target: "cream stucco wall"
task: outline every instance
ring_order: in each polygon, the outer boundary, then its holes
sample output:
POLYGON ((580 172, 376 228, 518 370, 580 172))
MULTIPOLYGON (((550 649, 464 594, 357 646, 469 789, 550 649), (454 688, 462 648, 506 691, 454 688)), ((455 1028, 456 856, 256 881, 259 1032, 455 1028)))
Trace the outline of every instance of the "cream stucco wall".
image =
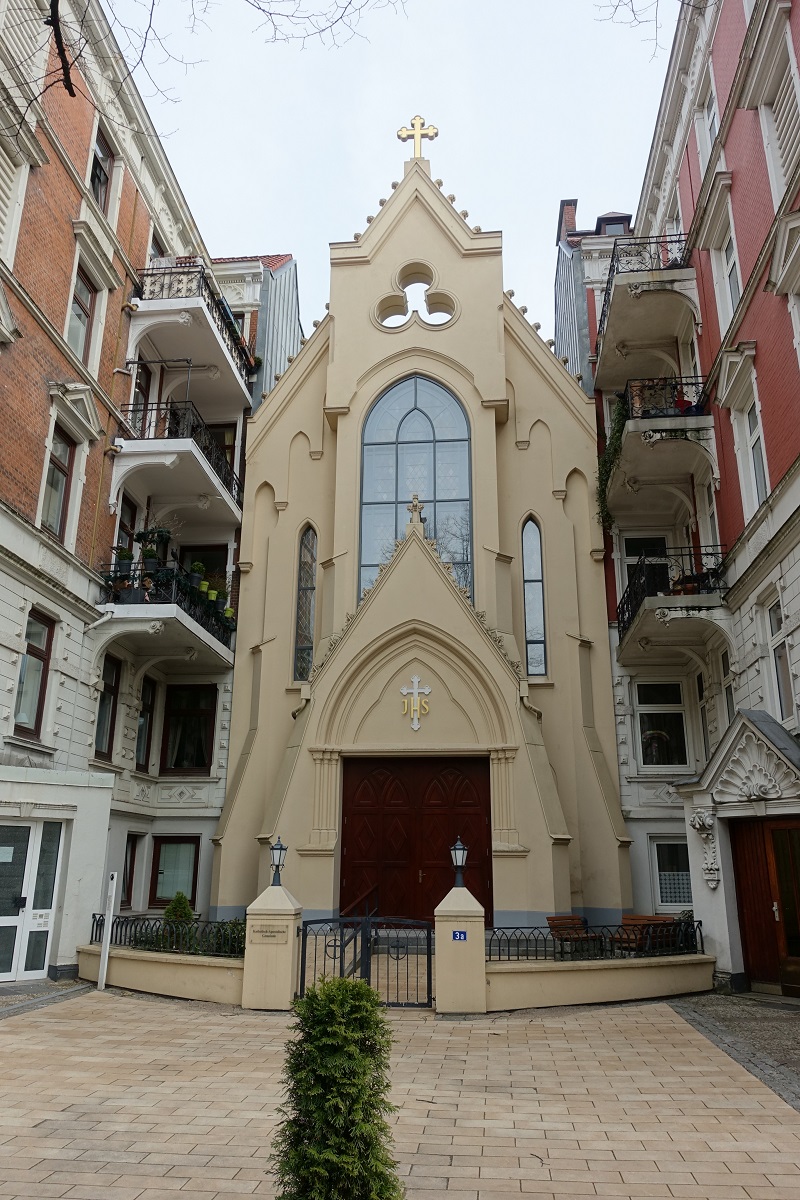
POLYGON ((219 917, 241 912, 267 883, 268 841, 279 833, 290 848, 284 877, 308 915, 337 911, 342 758, 347 755, 478 754, 490 757, 495 922, 541 921, 547 913, 574 909, 606 921, 630 904, 628 842, 619 807, 602 567, 602 537, 595 518, 596 445, 592 403, 502 290, 501 236, 471 230, 431 180, 427 162, 416 160, 360 240, 332 245, 331 309, 250 423, 241 558, 242 573, 227 797, 217 836, 212 905, 219 917), (474 602, 461 592, 418 526, 412 526, 364 600, 358 605, 359 509, 362 428, 371 405, 389 386, 416 373, 447 387, 462 404, 470 424, 472 462, 474 602), (532 514, 542 528, 548 675, 529 680, 519 666, 525 651, 521 550, 522 525, 532 514), (292 679, 298 540, 309 521, 318 535, 314 673, 307 684, 292 679), (378 319, 389 296, 402 297, 401 284, 423 278, 430 295, 453 315, 437 327, 412 314, 401 327, 388 329, 378 319), (401 714, 399 689, 416 672, 431 686, 430 711, 417 732, 401 714))

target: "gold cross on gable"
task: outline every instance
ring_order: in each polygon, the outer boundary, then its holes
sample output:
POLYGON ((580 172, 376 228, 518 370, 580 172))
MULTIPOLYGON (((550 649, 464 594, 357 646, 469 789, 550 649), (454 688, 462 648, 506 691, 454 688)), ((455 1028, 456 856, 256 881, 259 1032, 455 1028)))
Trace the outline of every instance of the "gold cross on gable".
POLYGON ((414 143, 414 158, 422 158, 421 138, 433 140, 438 136, 438 129, 431 125, 424 127, 424 118, 418 114, 411 119, 411 128, 404 127, 397 131, 397 138, 403 142, 413 139, 414 143))

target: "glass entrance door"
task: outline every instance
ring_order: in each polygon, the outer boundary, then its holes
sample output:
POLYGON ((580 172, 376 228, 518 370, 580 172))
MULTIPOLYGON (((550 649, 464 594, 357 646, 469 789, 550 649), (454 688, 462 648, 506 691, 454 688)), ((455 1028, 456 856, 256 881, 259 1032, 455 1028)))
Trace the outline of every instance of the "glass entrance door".
POLYGON ((32 829, 31 825, 0 825, 0 981, 15 980, 20 948, 26 898, 25 890, 28 878, 29 853, 32 829))
POLYGON ((771 880, 773 887, 773 910, 776 922, 780 963, 780 981, 783 994, 800 996, 800 821, 787 821, 771 824, 768 853, 771 880))
POLYGON ((37 821, 29 823, 0 825, 0 981, 42 978, 47 974, 47 954, 52 925, 61 846, 61 823, 57 821, 37 821))

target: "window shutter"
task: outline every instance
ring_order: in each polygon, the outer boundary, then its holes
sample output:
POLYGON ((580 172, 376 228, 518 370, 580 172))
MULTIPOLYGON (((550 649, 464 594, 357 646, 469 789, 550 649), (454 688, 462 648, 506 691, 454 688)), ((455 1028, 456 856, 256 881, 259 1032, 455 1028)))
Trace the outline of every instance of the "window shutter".
POLYGON ((19 170, 0 142, 0 257, 5 257, 6 240, 16 179, 19 170))
POLYGON ((800 157, 800 112, 791 67, 788 63, 773 102, 773 116, 779 158, 785 186, 789 182, 800 157))

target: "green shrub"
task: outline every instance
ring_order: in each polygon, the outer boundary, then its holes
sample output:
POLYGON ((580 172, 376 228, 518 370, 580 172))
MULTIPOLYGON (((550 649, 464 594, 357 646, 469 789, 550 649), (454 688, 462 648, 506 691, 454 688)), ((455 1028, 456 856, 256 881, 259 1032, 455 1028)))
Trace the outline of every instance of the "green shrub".
POLYGON ((278 1196, 283 1200, 399 1200, 404 1195, 390 1151, 390 1130, 386 1117, 394 1110, 388 1099, 391 1034, 377 994, 365 981, 333 978, 322 981, 294 1003, 296 1038, 290 1043, 284 1072, 287 1098, 280 1111, 283 1119, 275 1138, 270 1162, 278 1180, 278 1196))
POLYGON ((178 890, 173 898, 164 910, 163 920, 166 922, 170 921, 175 922, 179 921, 190 922, 194 920, 194 914, 188 899, 184 893, 178 890))

